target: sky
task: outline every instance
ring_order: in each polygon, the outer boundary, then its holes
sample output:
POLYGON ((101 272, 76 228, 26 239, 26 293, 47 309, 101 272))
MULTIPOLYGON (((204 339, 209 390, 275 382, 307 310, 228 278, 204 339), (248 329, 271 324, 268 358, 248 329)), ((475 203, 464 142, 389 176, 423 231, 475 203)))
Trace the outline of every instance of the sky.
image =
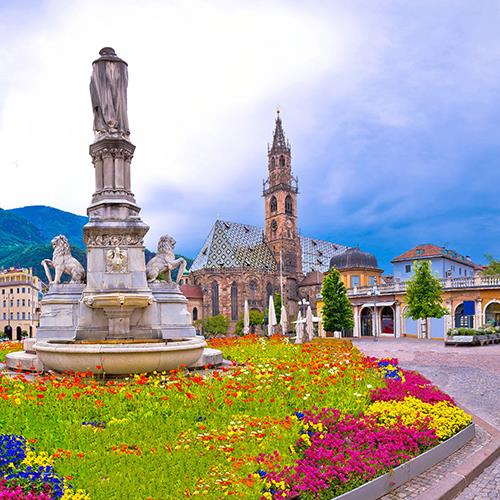
POLYGON ((179 253, 195 258, 216 218, 263 226, 262 180, 267 174, 267 144, 271 142, 277 105, 280 109, 285 133, 292 146, 293 169, 299 180, 298 217, 301 234, 357 246, 376 255, 380 266, 391 273, 390 259, 419 244, 432 243, 449 247, 484 264, 484 254, 500 255, 500 1, 425 0, 264 1, 0 0, 0 162, 2 185, 0 208, 42 204, 84 215, 95 186, 88 146, 93 140, 89 86, 91 64, 102 47, 111 46, 129 65, 128 110, 132 141, 137 147, 132 166, 132 186, 144 221, 151 226, 145 242, 152 250, 161 234, 174 235, 179 253))

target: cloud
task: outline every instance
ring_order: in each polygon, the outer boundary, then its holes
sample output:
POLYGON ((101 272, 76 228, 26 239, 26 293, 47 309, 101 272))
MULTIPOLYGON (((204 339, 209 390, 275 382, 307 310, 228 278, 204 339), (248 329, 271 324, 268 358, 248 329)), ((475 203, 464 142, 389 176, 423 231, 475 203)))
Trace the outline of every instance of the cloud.
MULTIPOLYGON (((194 257, 216 217, 262 225, 261 179, 266 176, 266 145, 271 139, 275 106, 281 105, 286 135, 291 140, 295 171, 300 179, 299 215, 302 232, 350 244, 352 239, 383 232, 383 242, 370 235, 366 241, 384 254, 401 254, 416 236, 438 237, 419 223, 438 213, 436 224, 460 252, 462 244, 456 221, 472 219, 499 246, 500 234, 478 212, 499 208, 496 199, 487 194, 500 149, 498 126, 500 39, 497 28, 500 14, 489 2, 424 1, 417 4, 372 1, 326 2, 133 1, 53 1, 4 7, 0 54, 7 70, 0 81, 0 161, 5 186, 1 203, 3 208, 42 203, 83 214, 94 187, 88 146, 92 139, 92 121, 88 88, 91 64, 101 46, 110 45, 129 63, 129 117, 136 151, 131 182, 145 222, 151 226, 147 242, 152 247, 161 233, 170 232, 176 237, 179 249, 194 257)), ((479 242, 471 252, 480 256, 479 242)))

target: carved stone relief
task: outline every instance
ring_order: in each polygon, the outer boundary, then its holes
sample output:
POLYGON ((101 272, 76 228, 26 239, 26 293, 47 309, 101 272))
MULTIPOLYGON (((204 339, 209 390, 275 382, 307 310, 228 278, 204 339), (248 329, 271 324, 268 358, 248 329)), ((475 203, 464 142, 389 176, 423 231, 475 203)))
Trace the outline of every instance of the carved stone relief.
POLYGON ((107 251, 106 256, 106 273, 128 273, 128 254, 126 249, 123 249, 118 247, 116 247, 107 251))
POLYGON ((95 235, 89 235, 86 240, 86 244, 89 246, 100 247, 110 247, 133 246, 138 246, 142 245, 143 241, 142 236, 138 235, 116 235, 99 234, 95 235))

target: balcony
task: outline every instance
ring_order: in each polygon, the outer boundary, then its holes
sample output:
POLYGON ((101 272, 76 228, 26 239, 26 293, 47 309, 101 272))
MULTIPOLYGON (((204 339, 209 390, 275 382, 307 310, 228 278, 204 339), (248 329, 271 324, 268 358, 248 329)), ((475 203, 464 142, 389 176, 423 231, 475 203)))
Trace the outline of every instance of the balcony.
MULTIPOLYGON (((443 290, 447 291, 463 289, 475 289, 496 288, 500 288, 500 275, 490 276, 482 276, 478 276, 457 278, 441 279, 440 280, 443 290)), ((383 284, 377 286, 381 295, 387 295, 405 292, 406 288, 406 282, 398 282, 400 283, 383 284)), ((352 297, 369 296, 373 288, 372 286, 349 288, 347 292, 348 297, 352 297)))

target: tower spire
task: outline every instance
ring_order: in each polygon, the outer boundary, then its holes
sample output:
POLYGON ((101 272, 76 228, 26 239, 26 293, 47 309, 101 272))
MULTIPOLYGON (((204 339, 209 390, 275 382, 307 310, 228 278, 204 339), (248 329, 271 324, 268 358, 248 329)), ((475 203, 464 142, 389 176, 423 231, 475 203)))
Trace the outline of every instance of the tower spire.
POLYGON ((290 154, 290 144, 286 139, 283 131, 282 122, 280 114, 280 109, 278 106, 277 110, 277 114, 275 124, 275 129, 273 135, 273 143, 270 152, 272 154, 285 152, 290 154))

